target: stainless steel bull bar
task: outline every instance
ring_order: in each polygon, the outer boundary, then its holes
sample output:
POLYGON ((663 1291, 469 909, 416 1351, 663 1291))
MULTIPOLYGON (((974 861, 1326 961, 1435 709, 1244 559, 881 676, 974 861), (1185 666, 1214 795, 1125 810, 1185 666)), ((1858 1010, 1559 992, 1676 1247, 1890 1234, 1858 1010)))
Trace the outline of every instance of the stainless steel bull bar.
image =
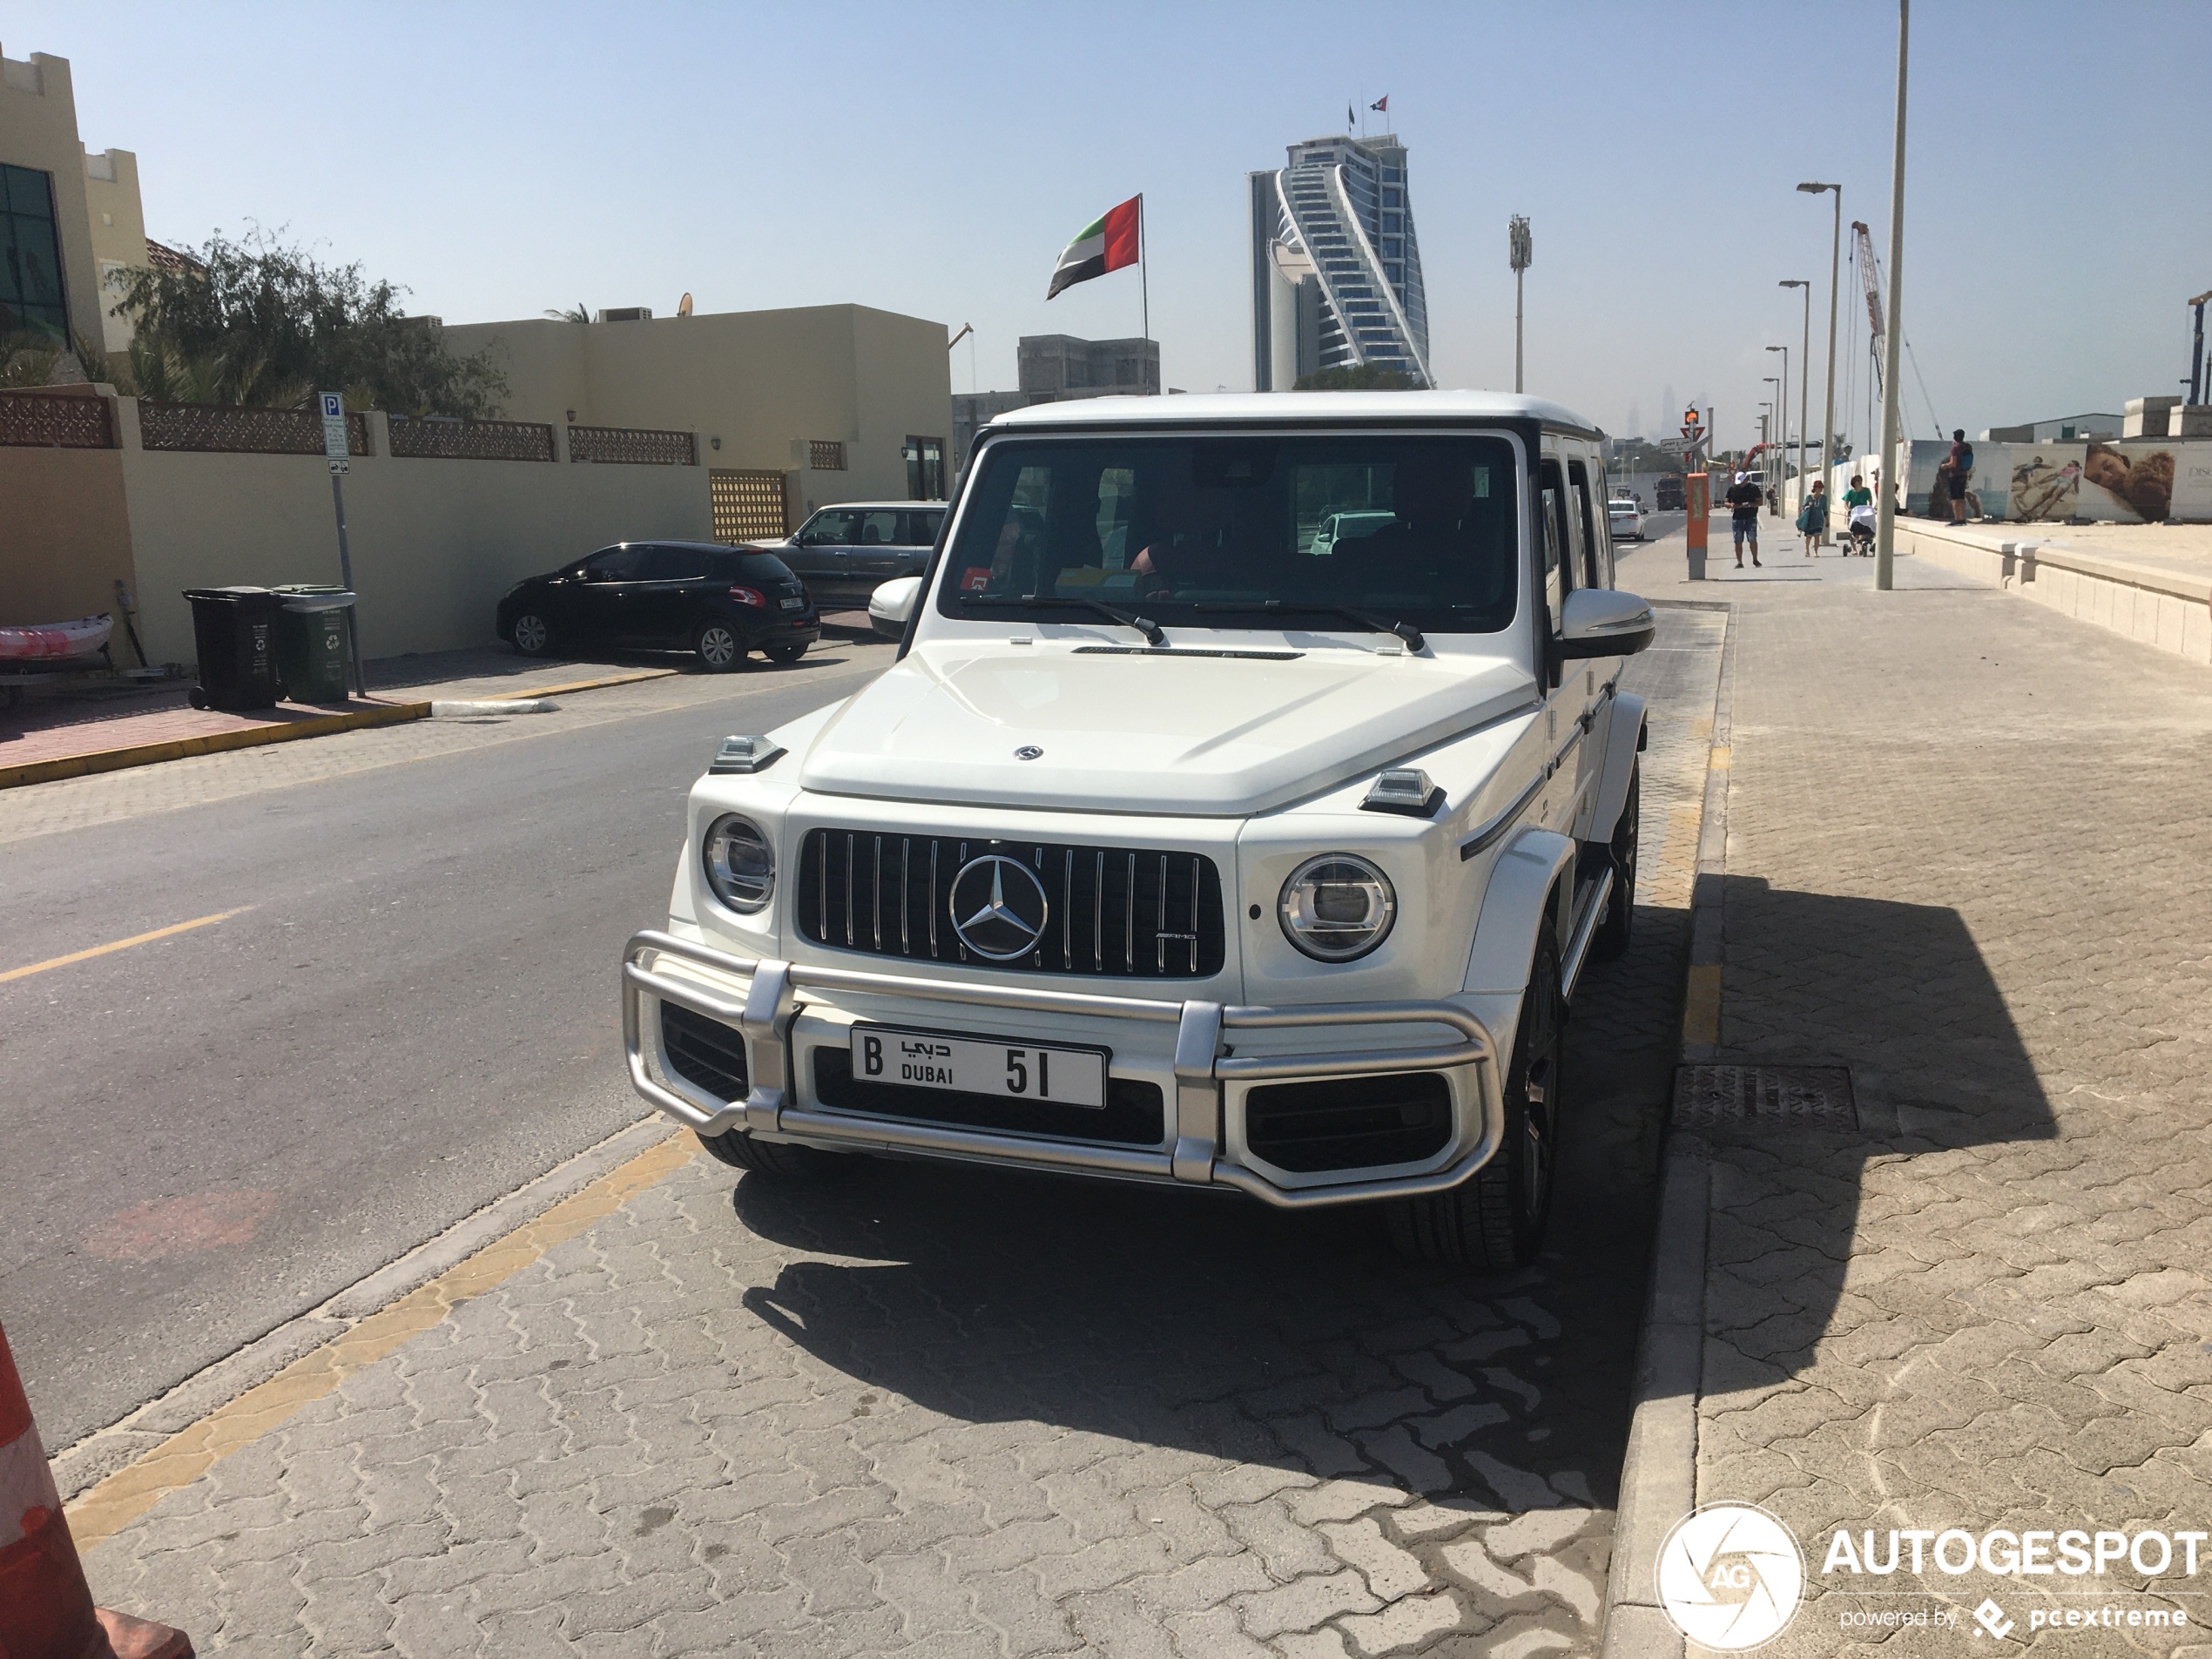
POLYGON ((733 1128, 831 1144, 1143 1179, 1232 1187, 1283 1208, 1307 1208, 1440 1191, 1460 1184, 1493 1157, 1501 1138, 1503 1116, 1496 1046, 1487 1028, 1467 1009, 1447 1001, 1404 1001, 1265 1008, 1119 997, 1042 988, 981 985, 733 955, 651 929, 630 939, 622 964, 625 1055, 632 1085, 643 1097, 685 1125, 709 1136, 733 1128), (990 1009, 1091 1016, 1174 1026, 1172 1136, 1169 1150, 1087 1144, 810 1109, 795 1103, 791 1029, 809 993, 840 990, 990 1009), (1224 1082, 1279 1078, 1353 1076, 1474 1066, 1482 1125, 1474 1144, 1447 1167, 1414 1176, 1285 1188, 1224 1154, 1224 1082), (645 998, 672 1002, 735 1028, 745 1043, 749 1091, 742 1102, 723 1101, 678 1076, 662 1053, 659 1018, 644 1019, 645 998), (1323 1054, 1237 1055, 1224 1051, 1224 1030, 1409 1023, 1445 1026, 1455 1040, 1404 1048, 1323 1054), (747 984, 741 1001, 687 975, 661 971, 664 958, 747 984))

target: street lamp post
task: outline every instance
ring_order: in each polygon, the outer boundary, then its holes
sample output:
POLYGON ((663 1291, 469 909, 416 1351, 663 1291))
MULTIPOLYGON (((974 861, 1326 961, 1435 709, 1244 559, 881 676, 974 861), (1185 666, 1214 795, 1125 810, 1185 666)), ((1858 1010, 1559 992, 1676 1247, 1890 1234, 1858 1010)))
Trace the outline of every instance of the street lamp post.
MULTIPOLYGON (((1765 350, 1782 353, 1783 368, 1776 410, 1777 442, 1777 451, 1786 449, 1789 440, 1787 395, 1790 355, 1785 346, 1768 346, 1765 350)), ((1776 510, 1778 516, 1782 486, 1787 482, 1786 476, 1781 476, 1776 487, 1776 510)))
POLYGON ((1784 288, 1804 289, 1804 320, 1799 361, 1800 403, 1797 428, 1797 455, 1798 505, 1801 512, 1807 492, 1805 453, 1807 433, 1807 407, 1810 372, 1810 282, 1804 280, 1784 280, 1777 285, 1784 288))
POLYGON ((1523 281, 1525 271, 1533 261, 1533 246, 1529 219, 1517 214, 1509 221, 1509 264, 1515 275, 1516 289, 1515 324, 1515 390, 1518 394, 1523 391, 1523 281))
POLYGON ((1875 587, 1879 590, 1890 590, 1893 584, 1893 545, 1897 481, 1893 476, 1901 415, 1898 382, 1903 332, 1901 314, 1902 249, 1905 192, 1909 0, 1900 0, 1890 233, 1887 328, 1885 341, 1885 369, 1882 428, 1881 487, 1878 506, 1875 587))
MULTIPOLYGON (((1826 384, 1822 455, 1824 476, 1832 476, 1835 443, 1835 377, 1838 321, 1838 291, 1840 266, 1840 185, 1808 182, 1797 186, 1799 192, 1816 194, 1824 192, 1832 192, 1835 200, 1831 239, 1831 302, 1829 322, 1826 384)), ((1831 539, 1831 531, 1823 529, 1820 543, 1826 546, 1831 539)))

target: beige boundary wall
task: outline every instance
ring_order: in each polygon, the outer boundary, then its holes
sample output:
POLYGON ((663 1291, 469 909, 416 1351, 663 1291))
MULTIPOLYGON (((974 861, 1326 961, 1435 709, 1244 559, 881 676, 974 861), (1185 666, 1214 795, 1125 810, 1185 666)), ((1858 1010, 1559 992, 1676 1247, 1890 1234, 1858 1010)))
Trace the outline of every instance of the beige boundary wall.
MULTIPOLYGON (((321 456, 141 449, 136 400, 112 399, 118 448, 0 448, 0 625, 42 622, 115 610, 113 579, 130 583, 139 608, 138 633, 151 661, 191 664, 195 655, 186 587, 339 582, 340 566, 329 472, 321 456)), ((475 646, 493 641, 496 599, 513 583, 624 538, 711 539, 708 467, 570 462, 559 431, 555 462, 392 458, 384 416, 368 416, 374 454, 353 458, 344 488, 362 652, 372 658, 475 646)), ((113 660, 133 665, 119 625, 113 660)))
POLYGON ((541 422, 686 428, 698 432, 702 466, 786 473, 792 525, 815 507, 840 501, 905 499, 909 490, 903 446, 910 436, 941 441, 951 486, 950 378, 944 324, 855 304, 842 304, 585 324, 547 319, 447 326, 445 343, 459 354, 490 349, 509 382, 505 412, 512 419, 541 422), (841 445, 845 467, 836 471, 811 468, 810 440, 841 445))
POLYGON ((2204 664, 2212 664, 2212 570, 2204 575, 2161 569, 2023 538, 1975 536, 1962 530, 1944 531, 1900 517, 1896 522, 1896 551, 1983 580, 2064 613, 2204 664))

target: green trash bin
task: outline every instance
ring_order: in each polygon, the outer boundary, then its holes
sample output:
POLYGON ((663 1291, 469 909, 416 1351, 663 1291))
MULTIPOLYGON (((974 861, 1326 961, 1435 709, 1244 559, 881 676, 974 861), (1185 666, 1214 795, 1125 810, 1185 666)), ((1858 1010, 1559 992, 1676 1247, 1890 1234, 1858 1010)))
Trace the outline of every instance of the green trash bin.
POLYGON ((335 586, 298 584, 272 589, 283 603, 278 616, 275 644, 278 674, 287 697, 293 701, 314 704, 346 702, 349 693, 347 614, 355 603, 354 592, 335 586))

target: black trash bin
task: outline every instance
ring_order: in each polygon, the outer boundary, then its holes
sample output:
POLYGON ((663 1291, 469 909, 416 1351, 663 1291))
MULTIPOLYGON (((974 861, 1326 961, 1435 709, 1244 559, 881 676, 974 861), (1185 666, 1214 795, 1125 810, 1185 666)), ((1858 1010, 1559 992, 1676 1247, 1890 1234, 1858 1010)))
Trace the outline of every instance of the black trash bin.
POLYGON ((184 590, 184 597, 192 604, 199 678, 190 699, 195 707, 235 711, 273 707, 279 697, 274 631, 283 599, 266 588, 243 586, 184 590))
POLYGON ((347 613, 355 602, 355 595, 347 589, 327 585, 293 584, 273 589, 283 604, 276 617, 276 655, 280 684, 288 699, 306 703, 343 703, 348 698, 347 613))

